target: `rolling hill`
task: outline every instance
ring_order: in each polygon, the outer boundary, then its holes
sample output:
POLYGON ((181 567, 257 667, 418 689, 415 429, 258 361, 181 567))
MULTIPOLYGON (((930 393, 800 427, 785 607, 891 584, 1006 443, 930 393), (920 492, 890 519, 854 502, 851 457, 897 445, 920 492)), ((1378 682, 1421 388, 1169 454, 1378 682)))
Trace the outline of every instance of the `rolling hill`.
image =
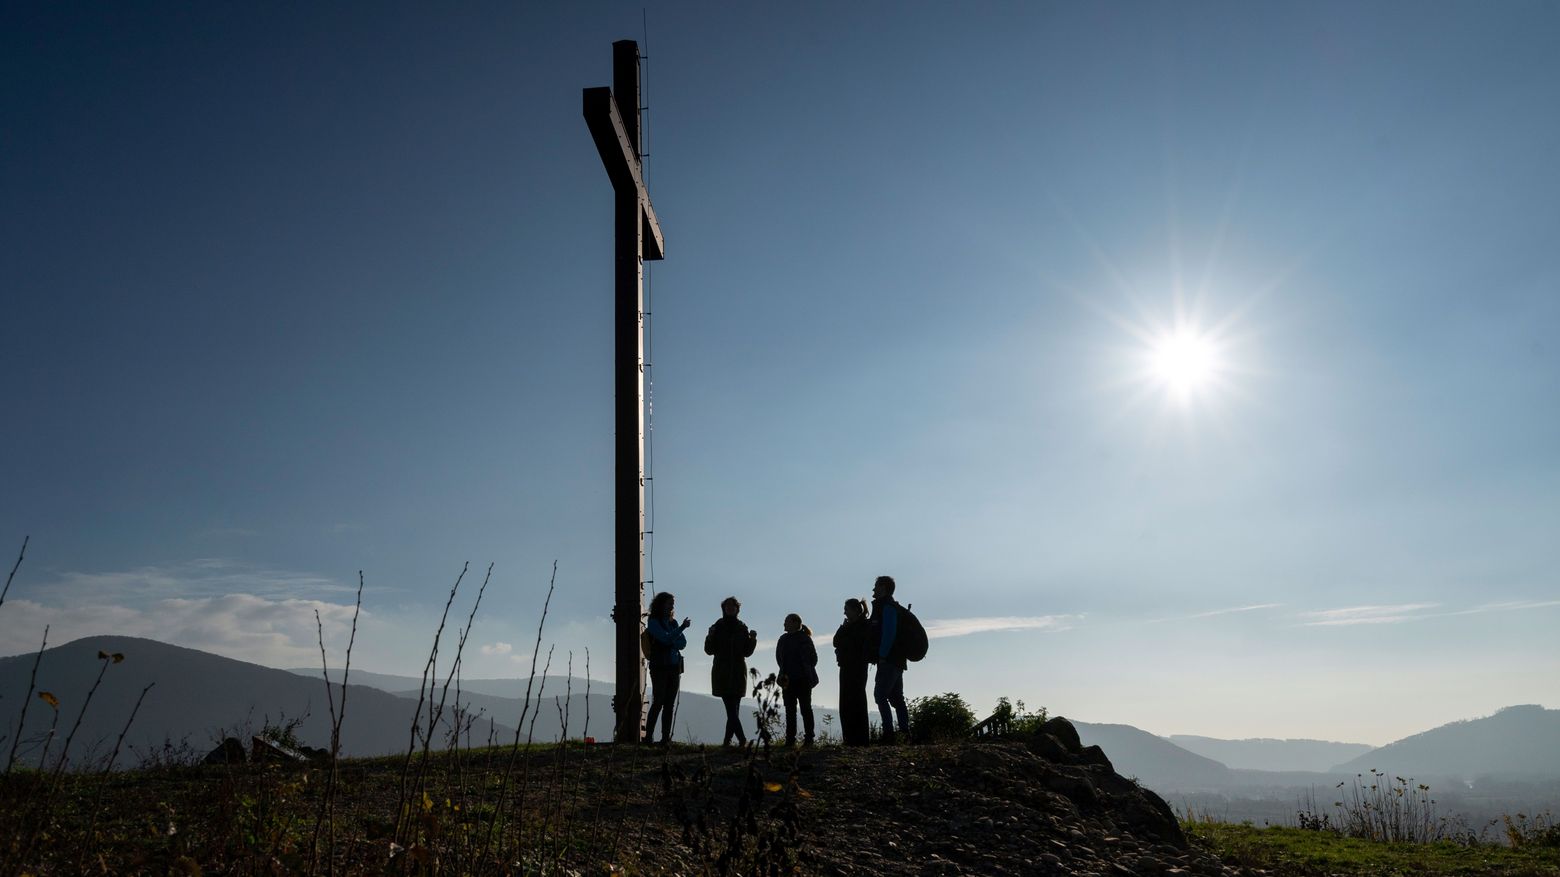
POLYGON ((1115 769, 1124 776, 1134 777, 1150 788, 1162 794, 1173 791, 1220 789, 1236 784, 1231 769, 1219 762, 1186 750, 1163 738, 1130 725, 1112 724, 1097 724, 1072 720, 1084 745, 1098 745, 1105 751, 1115 769))
MULTIPOLYGON (((42 755, 51 724, 58 721, 47 751, 58 754, 103 664, 98 652, 124 654, 124 662, 109 664, 71 745, 71 764, 84 765, 110 753, 144 686, 153 685, 129 729, 117 765, 134 765, 148 752, 170 743, 204 754, 226 735, 246 739, 269 722, 300 719, 296 734, 305 745, 323 747, 329 744, 330 724, 325 685, 317 671, 276 669, 147 639, 96 635, 45 650, 39 663, 36 691, 48 692, 59 701, 58 714, 35 694, 28 702, 17 760, 26 764, 42 755)), ((417 703, 418 679, 354 670, 349 678, 347 708, 342 730, 342 752, 351 757, 405 752, 417 703), (372 683, 400 688, 383 691, 372 683)), ((611 737, 611 685, 592 681, 588 703, 584 680, 549 676, 544 688, 538 678, 520 739, 547 743, 559 739, 567 722, 569 737, 611 737)), ((512 742, 523 708, 526 679, 463 680, 459 706, 474 719, 462 743, 512 742), (520 696, 490 693, 514 691, 520 696)), ((35 655, 25 654, 0 659, 0 755, 8 754, 15 739, 35 655)), ((684 742, 718 742, 724 727, 724 706, 712 696, 683 691, 674 736, 684 742)), ((827 715, 838 735, 836 712, 815 707, 820 734, 827 715)), ((752 734, 752 703, 744 704, 744 725, 752 734)), ((457 704, 451 688, 446 715, 452 718, 457 704)), ((342 686, 334 684, 331 693, 339 707, 342 686)))
MULTIPOLYGON (((51 693, 58 701, 58 728, 49 750, 58 754, 70 727, 81 713, 81 725, 71 749, 72 764, 85 764, 108 754, 145 686, 152 685, 128 732, 118 765, 135 764, 138 752, 182 741, 203 754, 225 735, 244 737, 260 730, 267 720, 301 719, 296 736, 307 745, 327 747, 330 737, 330 720, 324 681, 148 639, 96 635, 51 648, 43 653, 37 669, 37 690, 51 693), (100 652, 125 655, 123 663, 110 663, 84 715, 80 712, 104 662, 97 657, 100 652)), ((350 684, 341 747, 346 755, 380 755, 406 749, 415 702, 366 686, 350 684)), ((0 733, 6 737, 6 752, 15 736, 35 655, 0 658, 0 733)), ((38 758, 56 712, 35 695, 29 703, 17 758, 22 761, 38 758)), ((342 690, 336 684, 332 694, 339 707, 342 690)))
POLYGON ((1391 743, 1338 765, 1335 770, 1351 774, 1375 769, 1392 774, 1419 778, 1442 777, 1469 779, 1480 777, 1529 778, 1560 778, 1560 710, 1550 710, 1538 705, 1509 706, 1487 717, 1450 723, 1391 743))
POLYGON ((1186 750, 1216 760, 1234 769, 1285 771, 1327 772, 1341 762, 1360 756, 1374 748, 1370 745, 1305 739, 1287 739, 1253 738, 1233 740, 1193 735, 1170 735, 1165 738, 1186 750))
MULTIPOLYGON (((422 681, 420 677, 372 672, 353 667, 348 680, 353 684, 359 684, 396 694, 411 692, 413 697, 422 681)), ((461 691, 515 699, 524 699, 529 679, 525 677, 461 679, 461 691)), ((537 676, 532 687, 532 693, 545 682, 547 692, 560 692, 571 686, 574 693, 586 692, 586 679, 556 675, 545 676, 537 676)), ((616 689, 610 681, 594 679, 590 681, 590 693, 610 696, 616 689)), ((319 681, 323 676, 319 667, 307 668, 292 668, 287 671, 319 681)), ((332 668, 332 679, 339 678, 340 668, 332 668)), ((448 670, 444 667, 438 681, 441 686, 448 670)))

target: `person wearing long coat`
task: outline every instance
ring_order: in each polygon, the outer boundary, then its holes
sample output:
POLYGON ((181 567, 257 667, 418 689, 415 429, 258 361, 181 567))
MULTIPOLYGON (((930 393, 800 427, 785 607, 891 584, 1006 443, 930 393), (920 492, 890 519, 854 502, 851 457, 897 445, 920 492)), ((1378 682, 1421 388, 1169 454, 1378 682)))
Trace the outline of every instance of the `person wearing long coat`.
POLYGON ((869 663, 875 644, 872 627, 866 616, 866 602, 853 598, 844 603, 844 621, 834 634, 833 645, 839 670, 841 730, 844 744, 848 746, 860 746, 869 744, 868 705, 866 691, 869 663))
POLYGON ((811 693, 820 681, 816 671, 817 655, 810 629, 803 624, 799 615, 793 613, 786 616, 784 623, 786 633, 781 636, 775 649, 786 715, 786 746, 795 744, 797 710, 801 710, 804 729, 804 745, 809 746, 814 743, 814 716, 811 704, 811 693))
POLYGON ((758 634, 737 618, 741 607, 739 602, 733 595, 721 603, 722 617, 709 627, 704 646, 705 652, 714 658, 711 673, 711 689, 714 696, 722 700, 726 711, 726 725, 722 745, 730 745, 734 737, 739 745, 746 745, 746 740, 738 713, 740 702, 746 691, 748 679, 745 659, 754 653, 758 634))

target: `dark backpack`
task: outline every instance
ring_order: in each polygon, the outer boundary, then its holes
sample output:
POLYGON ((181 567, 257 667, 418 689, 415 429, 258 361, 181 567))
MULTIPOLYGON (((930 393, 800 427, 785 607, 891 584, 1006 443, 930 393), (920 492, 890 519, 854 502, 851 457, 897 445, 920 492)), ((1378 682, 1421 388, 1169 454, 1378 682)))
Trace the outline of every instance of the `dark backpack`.
POLYGON ((902 606, 898 608, 899 619, 897 623, 896 644, 907 661, 917 662, 925 658, 929 645, 929 639, 924 627, 916 615, 907 607, 902 606))

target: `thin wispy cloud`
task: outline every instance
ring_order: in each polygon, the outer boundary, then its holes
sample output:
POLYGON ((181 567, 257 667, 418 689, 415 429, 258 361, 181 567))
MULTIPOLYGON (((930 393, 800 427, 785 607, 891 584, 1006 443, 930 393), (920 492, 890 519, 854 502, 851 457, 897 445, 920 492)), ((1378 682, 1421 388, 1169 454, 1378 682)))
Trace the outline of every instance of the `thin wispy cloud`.
POLYGON ((1044 616, 1013 616, 979 617, 928 620, 924 624, 929 638, 946 638, 994 632, 1019 631, 1033 631, 1058 632, 1070 629, 1075 621, 1081 619, 1082 615, 1048 615, 1044 616))
POLYGON ((1188 615, 1151 619, 1147 623, 1161 623, 1175 621, 1185 621, 1237 614, 1284 607, 1282 603, 1263 603, 1216 609, 1188 615))
POLYGON ((176 596, 185 597, 215 597, 230 594, 251 594, 276 599, 311 599, 327 594, 350 594, 356 586, 314 573, 256 567, 221 558, 198 558, 174 564, 144 566, 123 571, 89 572, 66 571, 53 580, 34 586, 39 593, 47 593, 52 599, 81 600, 110 600, 117 603, 176 596))
POLYGON ((488 644, 484 644, 480 646, 480 650, 481 654, 489 656, 496 656, 507 655, 511 653, 513 649, 512 644, 505 642, 496 642, 488 644))
MULTIPOLYGON (((1049 615, 1045 616, 998 616, 940 619, 929 619, 922 622, 929 639, 946 638, 998 632, 1025 631, 1060 632, 1070 629, 1083 615, 1049 615)), ((772 650, 779 641, 764 639, 756 643, 756 653, 772 650)))
POLYGON ((1441 608, 1440 603, 1419 603, 1349 607, 1300 613, 1302 626, 1341 626, 1371 624, 1395 624, 1436 618, 1459 617, 1501 612, 1523 611, 1546 608, 1560 607, 1560 599, 1547 600, 1526 600, 1493 602, 1462 609, 1447 609, 1443 611, 1428 611, 1441 608))
POLYGON ((1440 604, 1434 603, 1406 603, 1408 604, 1367 605, 1301 612, 1302 626, 1343 626, 1377 624, 1393 624, 1419 620, 1426 617, 1425 610, 1437 608, 1440 604))
POLYGON ((1490 612, 1516 611, 1554 607, 1560 606, 1560 598, 1551 600, 1529 601, 1510 601, 1484 604, 1474 608, 1450 614, 1478 614, 1490 612))

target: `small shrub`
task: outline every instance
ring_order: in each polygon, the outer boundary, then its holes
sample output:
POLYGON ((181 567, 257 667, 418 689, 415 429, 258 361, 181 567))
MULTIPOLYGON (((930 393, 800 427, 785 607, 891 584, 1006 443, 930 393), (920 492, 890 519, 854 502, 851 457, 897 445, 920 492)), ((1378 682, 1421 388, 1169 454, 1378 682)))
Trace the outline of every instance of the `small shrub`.
POLYGON ((752 695, 758 705, 753 714, 755 721, 758 740, 766 749, 774 739, 780 725, 780 706, 782 695, 777 675, 772 673, 761 679, 757 669, 750 669, 749 673, 753 682, 752 695))
POLYGON ((303 749, 304 745, 297 735, 297 731, 308 717, 307 711, 303 716, 289 719, 283 711, 278 720, 273 723, 269 716, 264 717, 262 728, 258 736, 274 744, 298 751, 303 749))
POLYGON ((917 741, 925 742, 956 739, 966 736, 976 720, 968 705, 958 693, 948 692, 943 694, 912 699, 908 706, 912 734, 917 741))
POLYGON ((992 714, 992 730, 998 737, 1012 734, 1025 735, 1035 733, 1048 719, 1047 710, 1043 706, 1033 713, 1028 710, 1023 700, 1012 701, 1006 697, 1000 697, 992 714))
POLYGON ((1547 812, 1529 817, 1523 813, 1519 813, 1514 817, 1508 814, 1502 816, 1506 837, 1513 848, 1531 847, 1560 848, 1560 824, 1551 813, 1547 812))
MULTIPOLYGON (((1443 841, 1471 844, 1478 842, 1478 836, 1460 820, 1453 820, 1439 814, 1428 785, 1416 783, 1413 778, 1393 777, 1372 769, 1368 775, 1358 774, 1350 787, 1340 795, 1344 800, 1335 801, 1331 813, 1323 812, 1311 794, 1297 812, 1297 826, 1307 830, 1334 833, 1346 837, 1383 842, 1416 843, 1433 843, 1443 841)), ((1343 790, 1350 784, 1340 782, 1336 788, 1343 790)))

